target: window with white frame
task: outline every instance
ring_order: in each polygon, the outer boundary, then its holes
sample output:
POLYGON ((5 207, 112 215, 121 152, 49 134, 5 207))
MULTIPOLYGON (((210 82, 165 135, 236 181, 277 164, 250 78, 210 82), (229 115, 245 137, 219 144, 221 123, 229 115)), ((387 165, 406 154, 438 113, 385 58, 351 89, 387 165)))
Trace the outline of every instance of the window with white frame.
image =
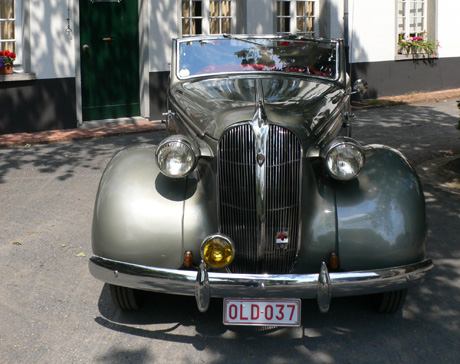
POLYGON ((8 50, 16 54, 16 59, 14 63, 15 70, 20 70, 22 66, 22 25, 21 10, 22 0, 0 0, 0 51, 8 50))
POLYGON ((3 51, 8 50, 15 53, 16 51, 15 21, 16 23, 14 0, 0 0, 0 50, 3 51))
POLYGON ((188 36, 204 34, 217 34, 232 33, 232 25, 233 21, 232 12, 232 0, 181 0, 181 14, 182 36, 188 36))
POLYGON ((403 54, 420 53, 436 56, 439 45, 438 41, 436 40, 435 27, 436 18, 435 13, 436 7, 435 0, 397 0, 397 32, 398 36, 397 41, 398 49, 398 53, 403 54))
POLYGON ((210 34, 227 34, 231 33, 231 1, 210 1, 210 14, 209 21, 210 29, 210 34))
POLYGON ((294 34, 308 36, 315 36, 315 5, 316 0, 276 0, 276 33, 281 34, 294 34))
POLYGON ((182 36, 202 34, 203 13, 203 9, 202 5, 203 1, 199 0, 182 0, 182 36))
POLYGON ((426 5, 427 5, 425 0, 398 0, 398 34, 404 33, 409 36, 415 36, 419 34, 424 32, 427 28, 426 5))

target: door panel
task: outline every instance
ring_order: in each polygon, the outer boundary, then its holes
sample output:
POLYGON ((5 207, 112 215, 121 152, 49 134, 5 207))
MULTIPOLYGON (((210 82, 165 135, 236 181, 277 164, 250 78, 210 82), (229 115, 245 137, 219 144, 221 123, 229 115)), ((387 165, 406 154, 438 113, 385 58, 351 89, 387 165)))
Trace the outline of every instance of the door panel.
POLYGON ((138 0, 121 0, 120 2, 111 0, 80 0, 81 58, 83 121, 140 115, 139 77, 139 46, 138 23, 138 0))

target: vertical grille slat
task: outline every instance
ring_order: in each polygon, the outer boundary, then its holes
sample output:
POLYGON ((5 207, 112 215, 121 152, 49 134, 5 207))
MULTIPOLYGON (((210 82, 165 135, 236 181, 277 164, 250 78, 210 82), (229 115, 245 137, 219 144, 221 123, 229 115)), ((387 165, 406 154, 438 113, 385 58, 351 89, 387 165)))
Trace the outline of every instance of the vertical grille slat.
POLYGON ((257 172, 256 141, 251 125, 245 124, 230 128, 222 137, 219 143, 218 156, 219 200, 220 209, 219 213, 221 233, 228 235, 235 243, 237 254, 230 268, 234 273, 257 273, 288 274, 293 269, 299 244, 301 146, 296 136, 285 128, 275 125, 269 125, 268 138, 264 163, 265 173, 264 215, 265 223, 259 225, 257 209, 257 172), (280 232, 286 232, 290 240, 286 249, 281 248, 274 243, 280 232), (263 244, 263 257, 258 256, 258 245, 263 244), (266 236, 266 242, 258 241, 258 236, 266 236), (258 230, 260 226, 264 231, 262 235, 258 230))

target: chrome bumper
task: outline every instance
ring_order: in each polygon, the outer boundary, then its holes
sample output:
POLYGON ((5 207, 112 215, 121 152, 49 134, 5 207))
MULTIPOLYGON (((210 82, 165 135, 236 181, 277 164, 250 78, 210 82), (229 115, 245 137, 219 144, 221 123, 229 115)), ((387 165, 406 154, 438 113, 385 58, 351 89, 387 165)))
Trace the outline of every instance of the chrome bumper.
POLYGON ((408 265, 367 271, 339 272, 328 273, 326 264, 322 263, 319 273, 311 274, 268 275, 258 274, 236 274, 208 272, 202 263, 198 272, 194 271, 165 269, 122 262, 95 256, 91 256, 89 263, 89 270, 95 278, 110 284, 142 290, 181 295, 195 296, 200 311, 204 312, 208 308, 210 297, 269 298, 298 298, 302 299, 317 298, 321 312, 326 312, 329 308, 331 297, 362 295, 402 289, 406 288, 414 282, 421 279, 433 266, 431 259, 408 265))

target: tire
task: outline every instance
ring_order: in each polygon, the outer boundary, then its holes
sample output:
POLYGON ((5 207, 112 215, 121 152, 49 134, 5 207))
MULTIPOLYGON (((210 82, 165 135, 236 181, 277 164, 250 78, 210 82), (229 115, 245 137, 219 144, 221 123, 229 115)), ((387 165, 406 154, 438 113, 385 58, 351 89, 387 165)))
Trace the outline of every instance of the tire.
POLYGON ((407 289, 400 290, 387 292, 374 295, 373 298, 373 303, 378 312, 388 314, 393 314, 399 311, 403 308, 406 298, 407 293, 407 289))
POLYGON ((140 307, 138 295, 136 290, 130 288, 113 285, 110 284, 110 291, 113 303, 118 308, 124 311, 129 311, 136 310, 140 307))

